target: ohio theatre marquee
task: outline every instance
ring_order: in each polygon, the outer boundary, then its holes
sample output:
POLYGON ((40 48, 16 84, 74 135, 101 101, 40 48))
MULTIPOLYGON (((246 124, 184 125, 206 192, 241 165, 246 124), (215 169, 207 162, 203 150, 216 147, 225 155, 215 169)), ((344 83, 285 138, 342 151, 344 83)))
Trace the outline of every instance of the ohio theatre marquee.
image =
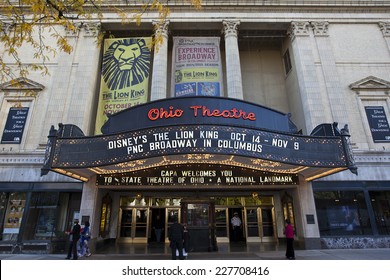
POLYGON ((271 183, 288 184, 297 184, 297 176, 302 175, 307 181, 347 169, 356 172, 348 142, 349 137, 347 129, 339 131, 336 124, 320 124, 309 136, 301 135, 290 119, 289 115, 255 104, 239 100, 217 97, 182 97, 155 101, 130 108, 108 117, 108 121, 102 127, 102 135, 86 136, 76 125, 60 124, 58 130, 52 127, 49 135, 45 163, 42 169, 42 174, 53 171, 86 181, 97 174, 97 185, 150 185, 235 185, 239 184, 258 185, 271 183), (226 176, 222 171, 228 172, 233 176, 226 176))

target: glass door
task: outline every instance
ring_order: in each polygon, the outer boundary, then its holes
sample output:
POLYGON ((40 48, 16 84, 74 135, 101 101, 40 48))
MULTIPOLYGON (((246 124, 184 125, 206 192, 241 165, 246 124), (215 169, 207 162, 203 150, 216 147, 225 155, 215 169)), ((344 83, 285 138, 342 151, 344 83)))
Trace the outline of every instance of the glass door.
POLYGON ((246 216, 247 234, 247 238, 248 242, 251 241, 260 241, 259 232, 259 221, 258 216, 259 218, 258 211, 259 210, 256 206, 256 208, 247 208, 246 211, 246 216))
POLYGON ((203 252, 212 251, 216 249, 215 229, 214 226, 215 222, 214 218, 215 210, 213 203, 209 201, 203 200, 194 200, 192 201, 188 201, 182 202, 183 218, 183 222, 187 224, 189 232, 190 238, 189 247, 190 245, 191 250, 196 251, 203 252))
POLYGON ((120 238, 131 238, 132 236, 132 225, 133 217, 132 212, 133 214, 133 209, 121 209, 121 213, 120 230, 120 238))
POLYGON ((273 241, 275 238, 275 227, 274 220, 273 208, 261 208, 261 219, 262 223, 261 227, 262 239, 265 241, 273 241))
POLYGON ((142 243, 147 242, 148 230, 148 208, 121 208, 121 212, 120 217, 121 217, 120 224, 119 236, 122 241, 127 242, 131 242, 142 243))
POLYGON ((180 212, 179 208, 166 208, 166 218, 165 222, 166 228, 164 232, 165 232, 165 237, 166 243, 169 243, 168 236, 170 226, 172 225, 174 221, 174 217, 177 217, 178 221, 181 221, 180 212))
POLYGON ((285 193, 282 198, 282 203, 284 220, 289 219, 291 223, 295 230, 295 226, 294 209, 293 200, 292 196, 286 193, 285 193))
POLYGON ((216 232, 217 241, 220 242, 229 242, 229 235, 228 237, 229 226, 227 210, 226 208, 217 208, 215 211, 216 232))
POLYGON ((140 238, 143 240, 147 238, 147 227, 148 213, 148 209, 135 209, 135 232, 134 237, 136 238, 140 238))

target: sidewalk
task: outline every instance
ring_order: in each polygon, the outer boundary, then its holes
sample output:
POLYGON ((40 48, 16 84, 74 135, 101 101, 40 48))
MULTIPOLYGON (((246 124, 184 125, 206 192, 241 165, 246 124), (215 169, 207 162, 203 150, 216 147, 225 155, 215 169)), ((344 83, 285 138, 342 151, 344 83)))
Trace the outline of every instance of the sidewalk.
MULTIPOLYGON (((295 250, 296 260, 390 260, 390 248, 383 248, 379 249, 332 249, 310 250, 295 250)), ((285 260, 284 251, 279 250, 277 251, 247 252, 202 252, 190 253, 187 260, 285 260)), ((170 260, 170 253, 163 253, 141 254, 131 253, 133 254, 94 254, 87 258, 88 257, 79 258, 80 261, 85 260, 170 260)), ((0 254, 0 260, 64 260, 67 255, 61 254, 0 254)))

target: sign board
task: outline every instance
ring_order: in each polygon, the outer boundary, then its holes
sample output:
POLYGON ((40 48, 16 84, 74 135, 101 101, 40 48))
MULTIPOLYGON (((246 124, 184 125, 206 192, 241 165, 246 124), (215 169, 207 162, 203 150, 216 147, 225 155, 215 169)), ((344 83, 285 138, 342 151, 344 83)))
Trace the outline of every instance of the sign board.
POLYGON ((1 141, 2 144, 20 144, 21 142, 27 118, 29 107, 11 107, 10 109, 4 129, 1 141))
POLYGON ((165 126, 201 124, 209 124, 245 127, 270 130, 291 133, 295 133, 298 131, 295 125, 291 121, 289 115, 260 105, 240 100, 220 97, 216 97, 197 96, 195 97, 188 97, 164 99, 143 104, 121 111, 114 115, 110 116, 108 120, 102 128, 103 134, 109 134, 132 131, 141 129, 165 126))
POLYGON ((203 125, 184 125, 186 126, 159 127, 112 135, 76 138, 60 138, 56 141, 52 167, 57 168, 82 168, 116 164, 134 160, 172 155, 189 154, 212 154, 233 155, 263 159, 270 161, 282 162, 291 164, 320 167, 335 167, 347 165, 342 141, 340 137, 314 137, 291 134, 284 134, 261 130, 229 126, 203 125))
POLYGON ((172 72, 172 90, 176 97, 189 96, 223 96, 222 81, 222 62, 220 52, 220 37, 173 37, 172 72))
POLYGON ((100 92, 95 126, 96 128, 95 134, 101 134, 100 129, 110 115, 130 107, 147 102, 149 81, 149 74, 151 62, 151 37, 143 37, 139 38, 112 38, 104 40, 104 48, 102 62, 101 80, 100 87, 100 92))
POLYGON ((386 114, 383 106, 366 106, 365 109, 367 116, 370 129, 373 139, 374 142, 390 142, 390 129, 386 114))
POLYGON ((97 176, 96 184, 105 186, 128 185, 157 186, 155 185, 176 186, 199 185, 203 186, 210 185, 238 186, 239 185, 294 185, 299 184, 298 175, 294 174, 279 174, 269 173, 241 168, 233 168, 229 166, 179 166, 175 167, 169 166, 151 170, 144 170, 123 174, 102 174, 97 176))

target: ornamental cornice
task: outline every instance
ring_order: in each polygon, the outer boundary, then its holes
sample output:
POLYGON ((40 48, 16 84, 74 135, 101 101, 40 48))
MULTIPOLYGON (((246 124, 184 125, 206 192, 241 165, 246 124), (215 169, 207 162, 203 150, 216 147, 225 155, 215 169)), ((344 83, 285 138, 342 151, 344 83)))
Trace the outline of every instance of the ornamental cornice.
POLYGON ((361 154, 354 151, 354 157, 355 163, 366 163, 385 164, 390 164, 390 152, 386 152, 380 151, 376 152, 362 153, 361 154))
POLYGON ((378 91, 376 90, 384 91, 386 94, 390 89, 390 82, 376 77, 374 76, 369 76, 364 78, 349 85, 350 89, 351 89, 359 93, 363 91, 378 91))
POLYGON ((0 166, 21 165, 43 165, 44 159, 44 155, 32 155, 20 154, 16 155, 15 154, 11 155, 0 155, 0 166))
POLYGON ((78 37, 80 33, 81 30, 84 30, 84 36, 87 37, 97 37, 99 33, 101 30, 101 23, 99 22, 76 22, 72 28, 65 28, 65 32, 67 37, 78 37))
MULTIPOLYGON (((307 7, 336 8, 340 9, 340 7, 346 8, 355 7, 387 7, 390 3, 388 0, 345 0, 341 1, 327 0, 318 1, 296 0, 293 1, 289 0, 267 1, 239 0, 202 0, 202 8, 211 7, 217 7, 219 6, 236 8, 239 7, 278 7, 282 6, 302 8, 307 7)), ((113 6, 117 6, 126 7, 130 9, 135 7, 143 8, 145 4, 150 4, 150 0, 139 0, 134 3, 128 3, 123 0, 102 0, 102 8, 110 9, 113 6)), ((187 1, 169 0, 166 4, 170 9, 176 7, 181 9, 185 8, 194 9, 187 1)))
POLYGON ((19 77, 11 81, 0 84, 0 90, 8 92, 13 92, 17 95, 17 92, 27 92, 25 91, 39 92, 41 91, 46 87, 41 84, 27 78, 23 77, 19 77))

